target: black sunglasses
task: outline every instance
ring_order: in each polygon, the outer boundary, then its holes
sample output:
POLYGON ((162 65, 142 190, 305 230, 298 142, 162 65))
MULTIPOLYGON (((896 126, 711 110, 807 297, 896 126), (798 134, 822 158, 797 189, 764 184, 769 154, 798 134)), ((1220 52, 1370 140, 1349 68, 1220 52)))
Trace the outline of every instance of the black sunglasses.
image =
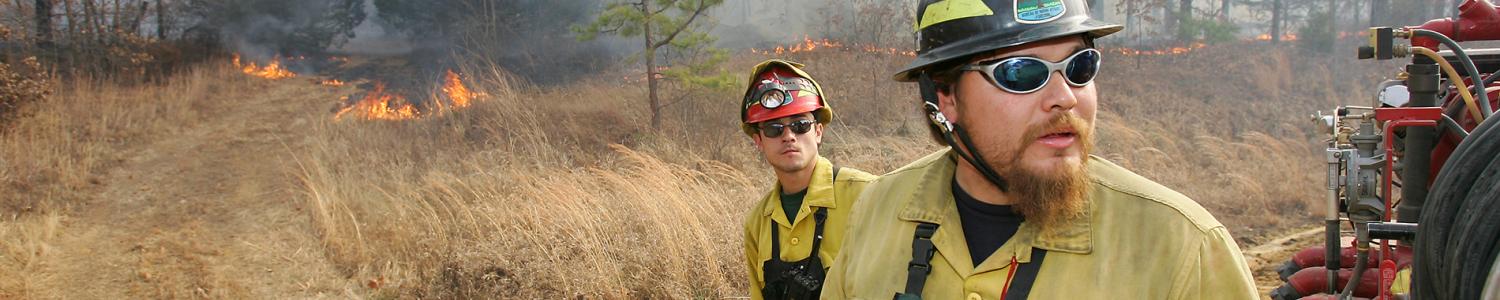
POLYGON ((1051 62, 1033 57, 1011 57, 965 65, 959 70, 968 71, 979 71, 996 86, 1008 92, 1019 94, 1027 94, 1039 90, 1047 84, 1053 72, 1062 71, 1067 82, 1074 87, 1079 87, 1089 84, 1095 77, 1100 67, 1101 53, 1097 50, 1091 48, 1078 51, 1060 62, 1051 62))
POLYGON ((780 123, 766 122, 759 124, 757 128, 763 136, 770 138, 776 138, 781 136, 788 127, 795 134, 804 134, 810 131, 816 122, 813 120, 803 119, 784 124, 780 123))

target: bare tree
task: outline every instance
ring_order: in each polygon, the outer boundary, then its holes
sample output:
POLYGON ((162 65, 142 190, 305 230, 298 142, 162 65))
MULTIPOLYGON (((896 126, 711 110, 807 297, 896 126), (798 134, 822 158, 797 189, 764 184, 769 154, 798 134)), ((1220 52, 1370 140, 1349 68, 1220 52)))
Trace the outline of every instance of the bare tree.
POLYGON ((166 0, 157 0, 155 6, 157 13, 157 38, 160 40, 166 40, 167 36, 168 28, 167 15, 165 5, 166 0))
POLYGON ((1176 37, 1180 41, 1186 41, 1192 38, 1192 36, 1184 26, 1188 26, 1191 21, 1193 14, 1192 0, 1180 0, 1177 11, 1173 19, 1173 24, 1172 28, 1175 32, 1176 37))
POLYGON ((52 4, 50 0, 37 0, 34 2, 35 14, 34 18, 36 27, 35 31, 38 44, 45 46, 51 44, 52 36, 52 4))
POLYGON ((1272 0, 1271 12, 1272 14, 1270 30, 1271 39, 1272 43, 1279 43, 1281 39, 1283 29, 1282 27, 1285 17, 1283 6, 1283 0, 1272 0))
POLYGON ((1221 22, 1226 22, 1226 23, 1231 21, 1231 6, 1232 0, 1222 0, 1220 12, 1219 17, 1221 22))

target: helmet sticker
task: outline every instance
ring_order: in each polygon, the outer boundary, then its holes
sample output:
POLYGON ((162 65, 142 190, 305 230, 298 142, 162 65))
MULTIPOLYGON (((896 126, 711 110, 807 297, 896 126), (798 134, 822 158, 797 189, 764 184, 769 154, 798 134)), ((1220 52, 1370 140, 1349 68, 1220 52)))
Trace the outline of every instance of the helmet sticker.
POLYGON ((1066 11, 1066 5, 1060 0, 1013 0, 1015 18, 1018 22, 1028 24, 1036 24, 1049 22, 1057 19, 1063 15, 1066 11))
POLYGON ((973 17, 994 15, 994 12, 981 0, 943 0, 926 5, 920 12, 920 18, 916 24, 916 31, 919 31, 927 27, 944 22, 959 19, 973 17))

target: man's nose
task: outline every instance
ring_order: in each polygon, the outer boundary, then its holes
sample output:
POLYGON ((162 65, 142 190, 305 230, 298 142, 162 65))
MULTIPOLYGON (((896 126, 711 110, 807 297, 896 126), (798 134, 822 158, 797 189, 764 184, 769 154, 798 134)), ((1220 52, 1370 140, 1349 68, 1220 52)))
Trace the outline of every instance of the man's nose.
POLYGON ((795 142, 797 139, 797 135, 789 125, 781 130, 783 130, 782 134, 780 138, 783 142, 795 142))
POLYGON ((1044 111, 1050 112, 1054 110, 1069 110, 1076 106, 1078 102, 1076 94, 1072 85, 1068 83, 1061 71, 1051 73, 1052 78, 1049 79, 1047 85, 1042 88, 1038 93, 1041 98, 1044 111))

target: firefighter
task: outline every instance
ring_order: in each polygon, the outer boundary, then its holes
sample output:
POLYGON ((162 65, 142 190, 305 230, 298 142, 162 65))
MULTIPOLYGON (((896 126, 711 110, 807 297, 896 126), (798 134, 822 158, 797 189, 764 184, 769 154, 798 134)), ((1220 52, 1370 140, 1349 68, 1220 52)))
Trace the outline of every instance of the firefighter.
POLYGON ((821 88, 797 63, 774 59, 763 62, 753 68, 741 107, 742 130, 749 136, 773 170, 777 179, 776 185, 747 213, 744 242, 752 299, 817 299, 827 270, 842 247, 849 212, 863 187, 877 177, 859 170, 837 166, 819 155, 818 149, 827 123, 834 117, 821 88))
POLYGON ((1104 54, 1094 48, 1094 40, 1124 28, 1089 18, 1086 0, 921 0, 916 10, 917 58, 895 76, 896 81, 917 82, 924 111, 938 144, 949 146, 872 181, 856 205, 842 251, 829 272, 823 295, 824 299, 1009 299, 1258 299, 1257 291, 1245 259, 1227 229, 1200 205, 1185 196, 1090 153, 1098 105, 1094 81, 1104 54))

